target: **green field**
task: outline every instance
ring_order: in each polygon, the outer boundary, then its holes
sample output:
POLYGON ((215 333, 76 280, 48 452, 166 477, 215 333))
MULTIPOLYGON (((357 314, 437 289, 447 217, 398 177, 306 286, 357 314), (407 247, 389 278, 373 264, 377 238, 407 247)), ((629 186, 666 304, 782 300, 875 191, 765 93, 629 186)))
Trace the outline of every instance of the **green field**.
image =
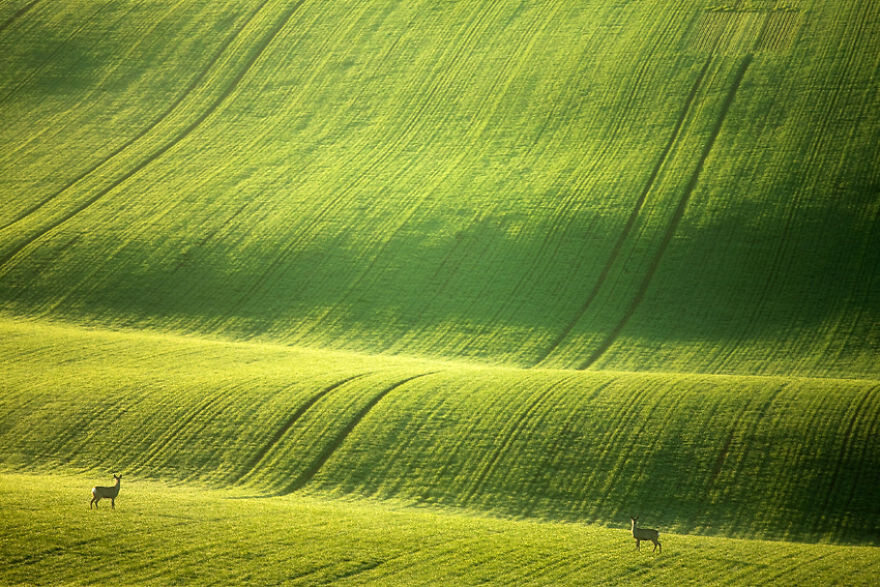
POLYGON ((871 0, 416 1, 0 0, 0 506, 0 583, 186 582, 519 583, 873 583, 880 567, 880 3, 871 0), (111 483, 111 471, 125 475, 116 511, 87 512, 90 486, 111 483), (660 529, 665 552, 634 551, 628 516, 660 529))

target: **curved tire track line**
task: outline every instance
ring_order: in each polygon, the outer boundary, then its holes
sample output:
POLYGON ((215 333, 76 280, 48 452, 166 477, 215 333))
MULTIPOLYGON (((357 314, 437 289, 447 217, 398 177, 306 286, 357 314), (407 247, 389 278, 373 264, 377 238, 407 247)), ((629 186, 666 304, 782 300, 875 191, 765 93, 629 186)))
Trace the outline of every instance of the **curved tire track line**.
POLYGON ((318 401, 333 391, 352 381, 366 376, 366 374, 358 374, 338 381, 324 388, 312 396, 284 421, 264 446, 254 454, 248 462, 242 467, 241 472, 227 481, 233 484, 239 483, 254 472, 272 449, 276 446, 302 416, 318 401))
MULTIPOLYGON (((853 412, 846 430, 840 445, 839 457, 837 458, 834 471, 830 477, 830 483, 826 492, 821 511, 827 511, 833 495, 840 482, 840 476, 843 462, 846 455, 851 452, 851 448, 853 433, 856 427, 856 423, 862 418, 865 411, 871 404, 870 399, 880 391, 880 387, 875 386, 869 389, 860 399, 853 412)), ((817 524, 822 521, 818 518, 816 519, 817 524)))
POLYGON ((706 161, 721 131, 725 120, 739 88, 754 57, 750 53, 742 61, 737 72, 732 86, 725 97, 717 121, 710 134, 702 151, 694 171, 685 187, 684 192, 673 214, 666 232, 643 279, 641 284, 623 317, 594 352, 583 362, 577 368, 583 370, 593 365, 612 345, 644 299, 654 275, 684 215, 686 207, 702 173, 706 161))
POLYGON ((45 228, 15 247, 0 260, 0 269, 26 247, 89 207, 105 195, 123 183, 163 155, 194 131, 198 127, 223 104, 238 86, 246 74, 305 0, 299 0, 284 14, 265 36, 262 41, 257 44, 253 53, 245 62, 243 67, 233 78, 225 90, 218 95, 201 114, 150 155, 114 181, 108 186, 102 189, 59 219, 51 223, 45 228))
MULTIPOLYGON (((368 160, 367 166, 358 173, 356 177, 338 190, 331 190, 336 194, 303 227, 297 230, 297 237, 275 258, 234 307, 234 313, 248 300, 254 297, 257 291, 272 279, 277 269, 297 258, 300 245, 313 235, 323 219, 346 200, 346 194, 354 190, 377 173, 400 147, 412 143, 410 136, 423 126, 430 117, 425 114, 449 86, 449 81, 460 71, 438 65, 432 71, 431 77, 420 84, 419 89, 407 103, 400 107, 401 111, 413 111, 404 123, 387 135, 388 144, 382 149, 378 157, 365 156, 368 160)), ((465 54, 471 39, 478 36, 476 31, 487 18, 483 15, 471 19, 472 24, 461 42, 449 45, 452 49, 444 49, 436 63, 444 63, 447 53, 453 54, 448 60, 454 63, 460 61, 459 56, 465 54)), ((296 343, 307 342, 307 338, 335 308, 351 294, 349 289, 335 304, 332 308, 313 320, 314 324, 303 332, 297 334, 296 343)), ((412 205, 410 216, 415 214, 417 206, 412 205)), ((380 254, 373 259, 371 267, 378 261, 380 254)), ((396 230, 405 228, 406 220, 396 230)), ((403 172, 398 170, 397 177, 403 172)), ((362 277, 369 275, 365 272, 362 277)))
POLYGON ((176 99, 155 119, 130 139, 104 157, 91 167, 71 180, 63 187, 40 202, 21 212, 18 216, 1 227, 2 230, 20 221, 29 215, 34 213, 69 189, 145 136, 171 115, 205 78, 214 67, 232 43, 253 20, 269 0, 264 0, 262 4, 253 12, 237 31, 230 35, 202 70, 176 99))
POLYGON ((546 389, 540 392, 520 414, 510 426, 501 444, 492 453, 482 471, 473 483, 462 500, 465 503, 469 503, 484 485, 486 479, 495 469, 497 463, 501 456, 508 453, 509 448, 530 418, 552 394, 553 390, 575 378, 575 375, 570 375, 548 385, 546 389))
POLYGON ((429 372, 408 377, 395 383, 384 389, 373 397, 325 447, 309 466, 290 483, 274 496, 283 496, 294 492, 305 486, 319 471, 357 426, 380 401, 393 391, 414 380, 428 376, 437 372, 429 372))
POLYGON ((636 203, 605 264, 593 288, 570 322, 548 347, 535 361, 533 366, 537 366, 548 358, 570 334, 577 324, 585 314, 594 301, 623 248, 624 243, 631 233, 648 195, 652 189, 660 172, 668 159, 673 147, 680 137, 685 122, 711 63, 712 59, 708 58, 696 79, 685 101, 684 106, 668 141, 650 174, 644 188, 637 199, 636 203))

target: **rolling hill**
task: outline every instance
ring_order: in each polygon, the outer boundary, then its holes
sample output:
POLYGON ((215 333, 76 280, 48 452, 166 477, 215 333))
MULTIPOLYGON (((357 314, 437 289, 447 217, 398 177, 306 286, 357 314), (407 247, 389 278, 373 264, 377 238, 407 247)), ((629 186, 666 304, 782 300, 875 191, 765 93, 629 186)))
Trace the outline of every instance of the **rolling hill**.
MULTIPOLYGON (((710 0, 483 2, 424 0, 413 2, 4 0, 0 9, 0 477, 13 486, 29 476, 68 487, 72 476, 122 470, 137 483, 203 488, 223 516, 233 509, 223 491, 293 509, 363 507, 386 520, 388 503, 426 507, 453 526, 479 519, 484 532, 519 532, 531 523, 547 536, 584 522, 611 542, 635 512, 685 541, 743 539, 758 553, 767 540, 836 543, 877 566, 880 433, 880 4, 869 0, 710 0)), ((860 583, 834 563, 826 577, 860 583)), ((651 568, 644 576, 672 582, 668 569, 651 568)), ((411 532, 421 535, 430 524, 413 513, 411 532)))

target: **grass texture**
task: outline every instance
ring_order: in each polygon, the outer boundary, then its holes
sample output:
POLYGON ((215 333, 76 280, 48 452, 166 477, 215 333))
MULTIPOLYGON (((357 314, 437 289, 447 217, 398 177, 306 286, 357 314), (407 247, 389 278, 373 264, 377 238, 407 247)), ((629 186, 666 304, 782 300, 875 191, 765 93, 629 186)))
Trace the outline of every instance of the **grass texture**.
POLYGON ((394 359, 246 343, 213 342, 159 335, 82 331, 76 327, 6 324, 0 356, 7 366, 1 408, 0 449, 5 465, 48 473, 61 469, 125 472, 145 478, 170 479, 223 488, 237 486, 265 498, 300 492, 388 499, 418 505, 452 506, 499 515, 619 525, 637 512, 645 519, 663 520, 666 531, 794 540, 875 543, 876 486, 880 480, 880 384, 866 381, 731 376, 524 370, 394 359))
POLYGON ((4 541, 0 547, 0 581, 7 583, 93 584, 99 581, 126 584, 152 584, 431 585, 444 584, 471 585, 491 583, 547 585, 572 584, 816 584, 871 585, 880 569, 880 559, 875 548, 771 542, 662 534, 663 555, 636 551, 628 531, 584 525, 498 519, 452 511, 414 510, 393 504, 308 497, 249 499, 235 491, 214 491, 125 477, 115 510, 87 511, 89 479, 81 476, 0 474, 0 478, 0 499, 9 506, 0 522, 3 535, 28 535, 28 542, 4 541), (42 492, 40 501, 31 498, 35 486, 42 492))
POLYGON ((143 327, 365 352, 455 358, 510 366, 875 378, 878 374, 878 185, 877 3, 869 0, 761 2, 736 9, 713 1, 593 2, 267 2, 59 2, 4 2, 0 91, 0 309, 11 315, 61 317, 79 324, 143 327))
POLYGON ((214 0, 0 0, 0 492, 6 515, 0 524, 0 582, 210 582, 673 583, 871 583, 877 571, 880 432, 880 3, 873 0, 416 1, 214 0), (110 480, 110 470, 125 474, 122 504, 115 512, 82 512, 73 488, 110 480), (661 558, 635 554, 623 528, 633 513, 671 538, 661 558), (107 538, 132 537, 127 547, 107 538))

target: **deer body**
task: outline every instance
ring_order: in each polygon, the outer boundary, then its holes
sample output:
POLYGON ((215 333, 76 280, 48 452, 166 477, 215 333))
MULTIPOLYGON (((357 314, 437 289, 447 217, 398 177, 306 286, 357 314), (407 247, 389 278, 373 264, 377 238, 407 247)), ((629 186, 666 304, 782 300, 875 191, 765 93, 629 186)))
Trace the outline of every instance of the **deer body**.
POLYGON ((121 479, 122 475, 113 475, 116 481, 115 485, 111 487, 101 486, 96 486, 91 489, 92 499, 90 503, 90 510, 93 503, 96 509, 98 506, 98 502, 103 498, 109 498, 111 501, 111 508, 115 509, 115 499, 118 495, 120 489, 121 479))
POLYGON ((651 541, 654 545, 652 552, 657 550, 659 546, 661 554, 662 552, 662 546, 659 540, 659 533, 657 529, 639 528, 637 526, 638 517, 631 517, 632 527, 632 535, 635 540, 637 550, 640 550, 640 541, 645 540, 651 541))

